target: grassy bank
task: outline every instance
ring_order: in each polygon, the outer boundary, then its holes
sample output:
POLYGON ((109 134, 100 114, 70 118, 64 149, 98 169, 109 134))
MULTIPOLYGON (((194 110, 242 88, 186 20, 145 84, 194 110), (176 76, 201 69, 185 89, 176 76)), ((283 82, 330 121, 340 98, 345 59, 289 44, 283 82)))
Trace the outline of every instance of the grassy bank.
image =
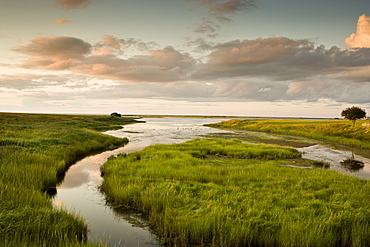
POLYGON ((279 120, 231 120, 227 121, 224 121, 220 123, 212 124, 206 126, 221 128, 242 130, 266 132, 269 133, 283 134, 295 136, 300 136, 318 140, 331 142, 337 144, 344 145, 353 148, 370 149, 370 128, 360 127, 362 121, 357 121, 356 126, 358 127, 351 127, 350 122, 341 120, 309 121, 279 120))
POLYGON ((77 246, 86 238, 87 229, 85 222, 79 217, 54 208, 48 195, 44 192, 55 186, 59 178, 74 161, 92 151, 112 148, 124 145, 128 140, 104 135, 97 131, 119 128, 124 124, 134 122, 134 119, 113 118, 106 116, 78 116, 58 115, 24 114, 0 113, 0 242, 5 246, 77 246))
POLYGON ((180 246, 368 246, 370 239, 370 215, 369 202, 370 185, 368 181, 349 177, 330 170, 314 169, 296 169, 280 165, 292 164, 292 159, 297 160, 301 155, 294 149, 268 145, 257 145, 247 144, 237 140, 207 139, 196 139, 183 144, 150 146, 142 151, 109 160, 104 166, 104 180, 102 188, 107 194, 113 204, 139 210, 149 215, 151 226, 163 237, 165 242, 180 246))

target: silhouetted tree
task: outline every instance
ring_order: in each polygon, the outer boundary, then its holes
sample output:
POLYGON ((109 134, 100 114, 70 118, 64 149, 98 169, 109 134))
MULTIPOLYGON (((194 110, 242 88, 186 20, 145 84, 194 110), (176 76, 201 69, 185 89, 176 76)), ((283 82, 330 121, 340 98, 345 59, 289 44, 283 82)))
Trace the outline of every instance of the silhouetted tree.
POLYGON ((358 107, 354 106, 350 107, 349 107, 342 111, 341 116, 342 116, 347 119, 353 122, 353 128, 355 125, 355 123, 357 119, 361 119, 366 117, 366 111, 358 107))
POLYGON ((118 112, 114 112, 109 115, 112 117, 121 117, 121 114, 117 113, 118 112))

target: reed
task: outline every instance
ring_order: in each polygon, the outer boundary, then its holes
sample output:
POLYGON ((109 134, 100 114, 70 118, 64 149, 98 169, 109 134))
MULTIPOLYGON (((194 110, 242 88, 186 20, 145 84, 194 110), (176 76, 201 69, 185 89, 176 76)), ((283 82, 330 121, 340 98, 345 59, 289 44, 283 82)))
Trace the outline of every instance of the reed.
POLYGON ((284 164, 291 164, 292 159, 299 159, 300 155, 295 149, 268 145, 254 145, 235 140, 207 139, 196 139, 182 144, 150 146, 142 151, 110 159, 104 166, 104 180, 102 187, 113 205, 137 209, 149 215, 150 223, 154 230, 163 237, 164 242, 177 246, 368 246, 370 239, 370 217, 369 200, 370 186, 369 182, 340 174, 332 170, 316 169, 298 169, 282 166, 284 164))
POLYGON ((99 133, 95 130, 118 128, 118 124, 124 124, 135 121, 131 119, 117 119, 100 116, 79 116, 32 114, 22 114, 0 113, 0 120, 0 240, 1 246, 92 246, 86 242, 87 227, 85 221, 77 215, 53 208, 50 198, 45 192, 55 187, 59 179, 73 162, 92 151, 112 148, 126 144, 128 139, 116 138, 99 133))

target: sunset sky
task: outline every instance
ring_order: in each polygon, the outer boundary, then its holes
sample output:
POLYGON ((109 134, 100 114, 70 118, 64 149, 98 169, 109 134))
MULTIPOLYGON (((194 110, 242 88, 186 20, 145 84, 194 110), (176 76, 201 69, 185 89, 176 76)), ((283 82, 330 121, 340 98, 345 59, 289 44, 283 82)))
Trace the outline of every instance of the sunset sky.
POLYGON ((365 109, 370 116, 370 0, 160 0, 0 0, 0 112, 82 113, 87 114, 109 114, 114 111, 124 114, 187 114, 192 115, 338 117, 344 108, 355 105, 365 109))

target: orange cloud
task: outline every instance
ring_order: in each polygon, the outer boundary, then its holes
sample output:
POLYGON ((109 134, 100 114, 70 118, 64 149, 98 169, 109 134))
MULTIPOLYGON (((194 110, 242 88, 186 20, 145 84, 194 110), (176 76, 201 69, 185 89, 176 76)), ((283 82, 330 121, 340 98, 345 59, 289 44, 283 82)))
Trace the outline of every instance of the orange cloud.
POLYGON ((352 33, 349 37, 345 39, 345 42, 348 48, 370 48, 370 16, 366 16, 364 13, 363 15, 359 17, 357 24, 356 33, 352 33))
POLYGON ((70 37, 55 36, 53 37, 38 37, 32 40, 31 39, 31 44, 24 46, 20 46, 12 50, 23 54, 30 56, 30 59, 26 61, 23 65, 25 67, 37 67, 56 70, 66 69, 70 67, 78 61, 84 58, 85 55, 89 54, 91 49, 91 45, 78 38, 70 37))
MULTIPOLYGON (((323 45, 315 47, 313 43, 307 40, 294 40, 283 37, 272 37, 264 39, 260 38, 253 40, 233 41, 218 45, 213 47, 214 51, 210 53, 206 62, 197 64, 197 68, 190 78, 197 79, 209 80, 219 78, 246 77, 254 77, 267 78, 274 81, 283 81, 306 80, 316 77, 326 77, 337 78, 354 71, 364 66, 370 66, 370 49, 342 50, 335 46, 327 49, 323 45)), ((365 78, 361 78, 358 74, 356 80, 369 80, 369 77, 365 78)))
POLYGON ((55 21, 56 25, 61 25, 71 22, 71 21, 63 19, 59 19, 55 21))
POLYGON ((57 0, 56 3, 58 5, 68 10, 82 8, 80 9, 85 8, 91 4, 91 0, 57 0))
POLYGON ((106 35, 105 37, 104 35, 103 41, 96 45, 95 48, 95 54, 98 55, 106 55, 118 53, 122 53, 121 50, 121 45, 119 42, 116 38, 112 36, 106 35))
POLYGON ((168 46, 160 50, 151 50, 145 55, 137 55, 127 59, 122 59, 112 54, 98 54, 89 56, 80 64, 72 69, 77 73, 84 74, 97 75, 102 77, 125 81, 140 82, 162 82, 177 81, 186 79, 191 72, 196 62, 189 54, 184 54, 179 52, 172 47, 168 46))
POLYGON ((104 37, 103 40, 106 45, 115 49, 120 49, 121 46, 115 37, 111 36, 108 36, 108 35, 104 37))

